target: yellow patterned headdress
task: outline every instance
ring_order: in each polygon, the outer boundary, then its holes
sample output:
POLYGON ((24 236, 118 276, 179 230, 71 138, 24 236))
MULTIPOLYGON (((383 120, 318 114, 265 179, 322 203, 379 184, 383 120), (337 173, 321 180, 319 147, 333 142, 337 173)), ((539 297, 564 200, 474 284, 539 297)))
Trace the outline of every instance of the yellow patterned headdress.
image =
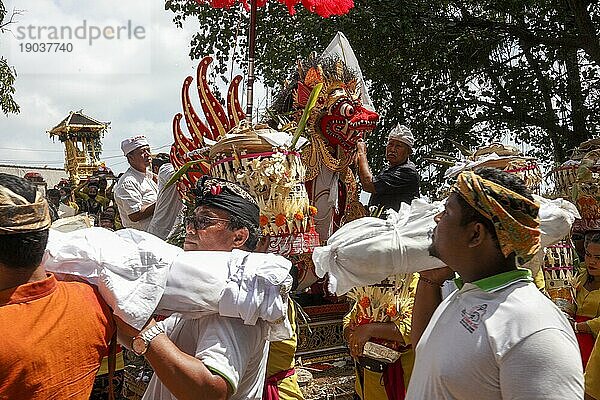
POLYGON ((524 264, 536 254, 540 247, 540 237, 541 233, 539 227, 540 223, 538 217, 539 205, 523 196, 500 185, 485 179, 470 171, 465 171, 460 174, 452 191, 458 193, 471 206, 494 224, 501 249, 505 257, 514 251, 520 264, 524 264))
POLYGON ((26 199, 3 186, 0 186, 0 235, 4 235, 39 231, 50 228, 51 222, 48 203, 38 191, 35 200, 32 204, 26 199))

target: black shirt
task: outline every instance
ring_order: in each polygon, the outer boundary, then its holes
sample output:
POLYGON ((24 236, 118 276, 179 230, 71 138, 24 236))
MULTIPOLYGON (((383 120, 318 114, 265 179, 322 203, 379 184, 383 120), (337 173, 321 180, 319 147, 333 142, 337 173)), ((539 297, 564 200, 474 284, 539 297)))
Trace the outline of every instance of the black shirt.
POLYGON ((80 212, 86 212, 93 215, 98 215, 102 210, 103 209, 102 204, 93 198, 89 198, 85 200, 84 200, 79 204, 80 212))
POLYGON ((419 185, 420 177, 413 162, 407 160, 404 164, 388 167, 381 171, 373 180, 376 192, 370 196, 369 206, 382 206, 386 209, 390 208, 398 211, 402 202, 409 204, 415 198, 419 197, 419 185))

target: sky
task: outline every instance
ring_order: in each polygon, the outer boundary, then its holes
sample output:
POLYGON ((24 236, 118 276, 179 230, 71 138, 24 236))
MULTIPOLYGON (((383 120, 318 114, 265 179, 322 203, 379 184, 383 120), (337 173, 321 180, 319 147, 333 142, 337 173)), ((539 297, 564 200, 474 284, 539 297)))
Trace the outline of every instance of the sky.
MULTIPOLYGON (((49 137, 47 131, 54 127, 72 111, 82 110, 87 115, 100 121, 110 122, 110 127, 103 140, 102 160, 116 174, 126 171, 128 164, 120 149, 120 143, 125 138, 141 134, 146 135, 154 152, 168 152, 172 141, 172 120, 174 115, 181 111, 181 89, 184 79, 191 74, 195 79, 198 62, 189 58, 190 41, 194 33, 203 28, 193 19, 186 20, 183 28, 177 28, 172 20, 174 13, 165 10, 163 0, 4 0, 8 14, 14 9, 20 12, 9 27, 10 31, 0 35, 0 52, 17 71, 15 99, 21 108, 20 114, 0 115, 0 164, 9 165, 64 168, 64 153, 62 143, 49 137), (59 43, 43 52, 38 51, 41 43, 59 43)), ((255 104, 264 104, 265 90, 258 79, 254 84, 255 104)), ((191 97, 197 111, 201 109, 197 95, 193 90, 191 97)), ((368 194, 363 192, 360 197, 363 202, 368 201, 368 194)), ((218 80, 222 94, 227 89, 218 80)), ((238 66, 234 65, 234 74, 240 73, 238 66)), ((240 88, 240 98, 244 95, 245 88, 240 88)), ((181 127, 186 132, 185 123, 181 127)))
MULTIPOLYGON (((173 13, 164 10, 164 2, 157 0, 113 0, 91 1, 59 0, 4 0, 8 13, 14 9, 23 10, 7 32, 0 36, 0 52, 17 71, 15 99, 21 108, 20 114, 5 116, 0 113, 0 164, 58 167, 64 166, 63 144, 49 138, 47 131, 56 125, 72 111, 83 109, 84 113, 103 122, 110 121, 110 128, 104 138, 102 158, 115 173, 123 172, 128 166, 120 150, 120 142, 124 138, 140 134, 147 136, 154 151, 168 151, 172 138, 171 127, 173 116, 181 110, 180 94, 183 81, 189 75, 194 76, 198 61, 189 59, 189 43, 193 33, 201 29, 196 21, 187 21, 183 29, 177 28, 172 21, 173 13), (67 46, 53 45, 48 52, 37 51, 41 42, 56 43, 67 46), (68 42, 73 46, 69 53, 68 42)), ((192 101, 199 104, 195 90, 191 95, 192 101)))

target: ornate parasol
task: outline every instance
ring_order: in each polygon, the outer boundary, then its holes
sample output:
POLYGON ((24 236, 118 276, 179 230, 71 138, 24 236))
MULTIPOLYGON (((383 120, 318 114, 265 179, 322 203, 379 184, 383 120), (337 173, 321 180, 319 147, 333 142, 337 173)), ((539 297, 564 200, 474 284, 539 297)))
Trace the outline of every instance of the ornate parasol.
MULTIPOLYGON (((250 11, 250 18, 248 58, 248 70, 246 119, 250 124, 252 121, 253 93, 253 84, 255 79, 254 70, 255 45, 256 41, 256 19, 257 7, 266 5, 267 0, 194 0, 201 5, 207 4, 215 8, 229 8, 241 2, 245 8, 250 11)), ((278 2, 287 6, 290 15, 294 15, 296 11, 295 7, 300 3, 308 10, 325 18, 335 15, 346 15, 354 6, 354 0, 275 0, 278 2)))

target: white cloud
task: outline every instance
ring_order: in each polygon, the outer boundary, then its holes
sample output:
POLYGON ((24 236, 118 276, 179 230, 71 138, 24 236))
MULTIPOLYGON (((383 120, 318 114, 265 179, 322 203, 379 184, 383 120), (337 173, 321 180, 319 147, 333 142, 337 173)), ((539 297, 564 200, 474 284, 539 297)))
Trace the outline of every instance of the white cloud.
MULTIPOLYGON (((120 141, 128 135, 145 133, 155 148, 172 142, 171 126, 173 115, 181 110, 180 92, 183 81, 188 74, 194 76, 197 62, 189 59, 189 41, 197 25, 179 29, 172 22, 172 14, 164 10, 164 3, 160 1, 130 0, 77 1, 73 0, 11 0, 5 3, 7 8, 29 9, 20 19, 20 25, 37 24, 80 24, 84 17, 89 23, 113 25, 129 19, 146 23, 146 34, 151 47, 147 58, 133 40, 111 43, 96 43, 92 46, 97 53, 85 53, 78 57, 66 55, 62 61, 63 65, 78 65, 74 73, 52 72, 57 65, 38 57, 34 64, 24 64, 20 57, 9 57, 9 63, 15 66, 19 74, 15 85, 17 92, 15 97, 21 108, 20 115, 0 116, 0 163, 59 166, 64 164, 61 143, 53 143, 46 132, 61 121, 72 110, 83 109, 86 114, 102 121, 111 121, 111 126, 103 142, 107 165, 117 172, 125 170, 126 164, 120 154, 120 141), (15 149, 32 149, 40 151, 13 150, 15 149), (24 73, 32 69, 36 73, 24 73)), ((7 43, 17 40, 8 33, 0 41, 0 54, 8 55, 7 43)))

